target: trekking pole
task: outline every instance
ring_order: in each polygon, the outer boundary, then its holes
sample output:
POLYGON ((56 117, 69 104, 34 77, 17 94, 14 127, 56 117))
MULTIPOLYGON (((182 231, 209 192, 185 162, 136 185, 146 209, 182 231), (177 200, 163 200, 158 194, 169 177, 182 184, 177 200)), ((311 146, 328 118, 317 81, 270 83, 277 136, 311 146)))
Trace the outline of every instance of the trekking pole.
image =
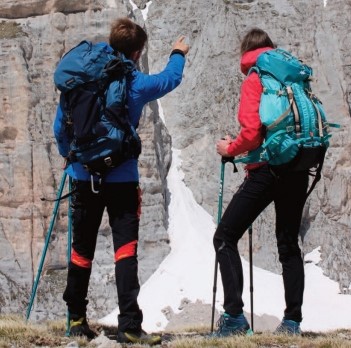
POLYGON ((250 295, 251 315, 251 330, 254 331, 254 320, 253 301, 253 259, 252 240, 252 225, 250 225, 248 230, 249 236, 249 254, 250 274, 250 295))
MULTIPOLYGON (((72 210, 71 206, 72 200, 71 196, 69 196, 68 207, 68 224, 67 245, 67 267, 69 267, 69 263, 71 258, 71 251, 72 231, 72 210)), ((67 308, 66 317, 66 331, 65 336, 68 337, 70 336, 70 318, 68 309, 67 308)), ((72 192, 72 179, 73 178, 69 177, 69 192, 72 192)))
MULTIPOLYGON (((68 205, 68 228, 67 247, 67 263, 69 264, 71 257, 71 250, 72 232, 72 207, 71 209, 72 198, 73 197, 69 196, 68 205)), ((69 192, 72 192, 72 179, 73 178, 69 177, 69 192)))
MULTIPOLYGON (((42 254, 37 273, 35 281, 33 287, 29 303, 26 314, 26 320, 28 320, 30 315, 37 289, 40 278, 47 251, 51 235, 54 225, 58 210, 60 202, 60 198, 55 203, 50 223, 46 236, 44 248, 42 254)), ((61 181, 57 195, 57 199, 61 197, 65 183, 67 174, 64 171, 61 181)))
MULTIPOLYGON (((234 162, 233 163, 234 158, 232 157, 222 157, 221 160, 220 182, 220 184, 218 201, 218 205, 217 226, 218 226, 221 220, 222 215, 223 193, 224 182, 225 164, 228 162, 232 162, 234 166, 234 172, 237 172, 237 169, 234 162)), ((218 265, 218 260, 217 255, 216 253, 215 260, 214 278, 213 291, 212 307, 211 324, 211 333, 213 332, 214 324, 215 304, 217 288, 218 265)))

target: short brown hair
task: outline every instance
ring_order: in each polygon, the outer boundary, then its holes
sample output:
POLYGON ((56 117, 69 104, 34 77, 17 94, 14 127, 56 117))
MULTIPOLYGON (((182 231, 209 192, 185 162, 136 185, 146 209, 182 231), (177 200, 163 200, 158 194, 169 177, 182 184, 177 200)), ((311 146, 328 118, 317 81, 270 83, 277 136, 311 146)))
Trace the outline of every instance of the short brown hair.
POLYGON ((142 50, 147 40, 147 35, 144 29, 140 26, 129 19, 130 18, 120 18, 113 22, 111 28, 109 40, 110 45, 114 50, 123 53, 129 59, 132 52, 133 52, 142 50))
POLYGON ((261 29, 257 28, 252 28, 254 29, 249 30, 245 36, 244 37, 241 43, 241 54, 243 54, 249 51, 251 51, 259 48, 268 47, 274 48, 275 46, 270 38, 266 32, 261 29))

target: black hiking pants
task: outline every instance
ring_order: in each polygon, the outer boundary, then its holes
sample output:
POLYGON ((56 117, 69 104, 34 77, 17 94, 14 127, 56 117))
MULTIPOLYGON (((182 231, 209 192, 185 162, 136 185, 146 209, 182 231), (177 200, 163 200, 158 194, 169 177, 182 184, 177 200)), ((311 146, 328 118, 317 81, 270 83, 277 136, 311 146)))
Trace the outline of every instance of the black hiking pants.
POLYGON ((103 183, 99 188, 100 192, 96 194, 92 192, 90 182, 74 180, 72 189, 76 190, 72 196, 72 218, 73 232, 72 255, 68 270, 67 285, 63 297, 67 304, 71 318, 85 316, 88 302, 87 295, 92 263, 94 256, 98 232, 105 207, 106 206, 112 233, 115 256, 115 273, 119 307, 120 313, 118 317, 119 330, 124 331, 128 329, 141 330, 142 313, 138 305, 137 298, 140 288, 138 278, 137 246, 140 209, 140 191, 137 183, 103 183))
POLYGON ((242 294, 243 290, 243 274, 242 265, 237 245, 239 240, 261 212, 273 201, 275 205, 276 219, 276 236, 279 258, 282 265, 286 307, 283 318, 300 322, 302 318, 301 308, 303 302, 304 280, 304 267, 300 249, 298 243, 298 237, 308 185, 308 171, 288 172, 277 176, 271 170, 267 164, 256 169, 248 171, 248 174, 229 204, 214 235, 214 245, 220 268, 224 291, 224 309, 228 314, 235 315, 243 312, 242 294))

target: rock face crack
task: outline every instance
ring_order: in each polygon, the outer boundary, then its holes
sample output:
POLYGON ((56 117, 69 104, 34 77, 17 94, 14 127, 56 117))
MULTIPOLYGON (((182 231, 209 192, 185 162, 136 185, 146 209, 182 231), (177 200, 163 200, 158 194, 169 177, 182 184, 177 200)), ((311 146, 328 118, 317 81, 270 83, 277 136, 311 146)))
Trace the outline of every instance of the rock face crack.
POLYGON ((73 2, 68 0, 30 0, 18 2, 14 2, 9 0, 3 0, 1 4, 0 13, 0 18, 9 19, 23 19, 33 17, 46 15, 58 12, 62 13, 66 15, 83 13, 87 11, 102 11, 106 6, 104 0, 90 1, 86 0, 73 2))

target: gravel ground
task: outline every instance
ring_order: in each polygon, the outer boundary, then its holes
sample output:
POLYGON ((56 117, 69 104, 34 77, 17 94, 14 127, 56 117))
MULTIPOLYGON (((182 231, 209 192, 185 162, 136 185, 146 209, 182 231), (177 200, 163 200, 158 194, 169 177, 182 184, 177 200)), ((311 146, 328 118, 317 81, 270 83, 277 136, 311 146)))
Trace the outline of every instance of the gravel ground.
MULTIPOLYGON (((204 329, 212 327, 211 326, 212 306, 208 304, 204 304, 199 301, 192 303, 185 299, 184 298, 180 307, 181 313, 176 314, 169 308, 165 309, 167 318, 169 322, 164 331, 179 331, 188 330, 194 328, 199 329, 204 328, 204 329)), ((269 315, 258 316, 254 315, 253 322, 254 320, 254 329, 261 332, 268 331, 272 331, 280 324, 280 319, 269 315)), ((219 318, 219 314, 216 310, 215 315, 214 326, 219 318)), ((251 323, 251 317, 249 313, 244 313, 248 321, 251 323)))

